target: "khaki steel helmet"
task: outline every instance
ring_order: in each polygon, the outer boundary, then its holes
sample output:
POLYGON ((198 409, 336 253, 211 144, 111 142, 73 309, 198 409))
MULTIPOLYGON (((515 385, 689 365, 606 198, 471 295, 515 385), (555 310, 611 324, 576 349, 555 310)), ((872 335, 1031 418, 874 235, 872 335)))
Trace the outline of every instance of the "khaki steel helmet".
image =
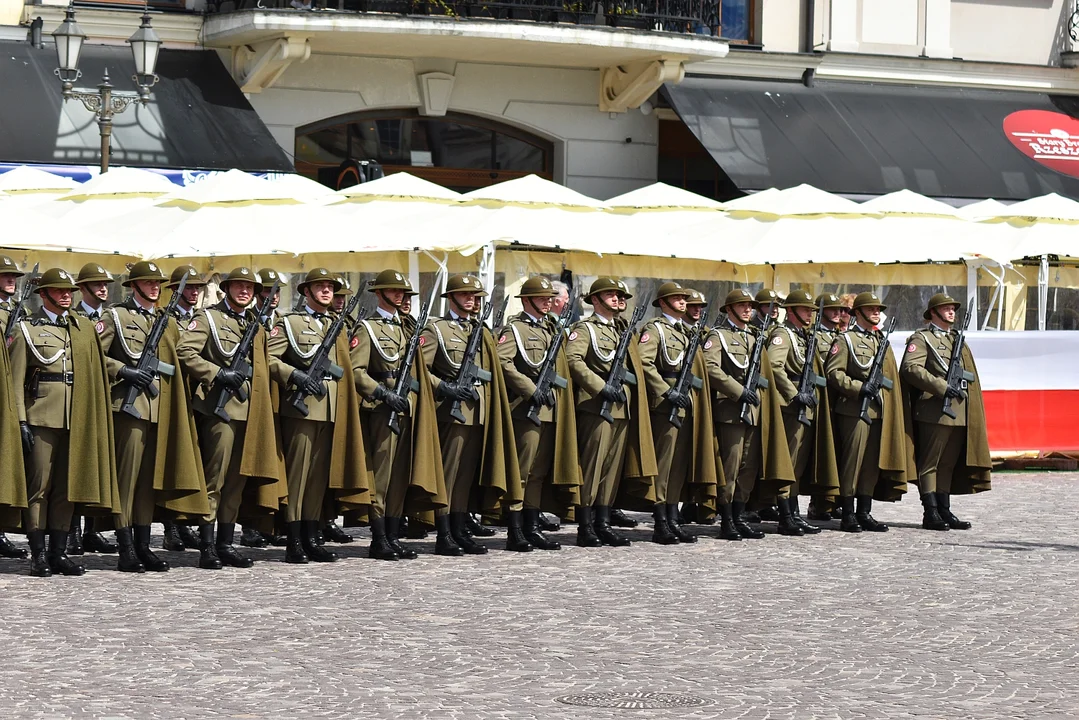
POLYGON ((923 319, 930 320, 931 311, 935 308, 943 306, 951 305, 955 306, 957 310, 961 305, 961 303, 945 293, 938 293, 931 297, 923 314, 923 319))
POLYGON ((333 283, 333 288, 335 293, 340 289, 341 283, 337 276, 325 268, 313 268, 307 274, 302 282, 298 284, 296 288, 297 292, 302 294, 306 286, 318 281, 329 281, 333 283))
POLYGON ((846 307, 839 296, 834 293, 823 293, 816 298, 815 303, 816 305, 825 309, 834 308, 844 308, 846 307), (823 306, 821 304, 823 300, 823 306))
POLYGON ((735 289, 728 293, 721 308, 721 309, 725 309, 730 306, 737 303, 745 302, 754 303, 754 296, 748 291, 744 289, 735 289))
POLYGON ((816 309, 817 305, 810 294, 803 290, 793 290, 787 296, 781 305, 785 308, 798 307, 807 307, 816 309))
POLYGON ((140 261, 130 268, 128 278, 121 284, 125 287, 130 287, 133 282, 138 281, 157 281, 164 282, 168 280, 158 265, 151 261, 140 261))
POLYGON ((670 281, 662 284, 659 288, 656 296, 652 302, 652 307, 659 307, 659 301, 665 297, 683 296, 688 298, 689 294, 688 290, 675 281, 670 281))
POLYGON ((868 291, 860 293, 854 298, 853 309, 858 309, 864 307, 879 306, 882 311, 888 308, 875 293, 868 291))
POLYGON ((17 265, 11 257, 4 255, 0 255, 0 274, 6 274, 20 276, 25 275, 25 272, 19 270, 17 265))
POLYGON ((242 266, 234 269, 224 278, 218 283, 222 291, 226 289, 229 283, 236 281, 244 281, 252 283, 256 294, 260 293, 263 289, 263 284, 260 279, 260 276, 247 267, 242 266))
POLYGON ((283 284, 285 282, 277 271, 271 268, 263 268, 257 271, 257 277, 255 281, 259 283, 264 287, 271 287, 275 281, 281 280, 283 284))
POLYGON ((759 306, 771 304, 779 305, 782 303, 782 299, 775 290, 768 288, 764 288, 757 293, 753 301, 756 306, 759 306))
POLYGON ((76 283, 80 285, 84 283, 95 282, 108 282, 110 283, 115 281, 111 274, 102 266, 93 262, 91 262, 84 265, 80 270, 76 279, 76 283))
POLYGON ((588 292, 582 297, 587 303, 595 295, 602 292, 612 290, 621 293, 625 293, 627 298, 632 296, 627 293, 625 284, 621 281, 611 277, 598 277, 591 285, 588 292))
POLYGON ((354 294, 346 274, 341 273, 335 273, 335 279, 341 284, 334 292, 335 296, 349 296, 354 294))
POLYGON ((60 268, 50 268, 41 275, 36 285, 35 292, 39 292, 45 289, 49 289, 74 290, 78 289, 71 274, 60 268))
POLYGON ((694 289, 686 288, 686 292, 688 293, 687 305, 706 305, 707 301, 704 294, 694 289))
POLYGON ((368 285, 368 291, 373 292, 377 290, 388 289, 399 289, 411 292, 411 286, 406 276, 397 270, 387 269, 380 272, 376 277, 373 282, 368 285))
POLYGON ((207 285, 207 282, 192 265, 183 265, 175 268, 172 272, 166 287, 171 289, 179 286, 180 282, 185 275, 187 276, 187 287, 199 287, 207 285))
POLYGON ((480 280, 474 276, 462 274, 457 274, 448 278, 445 291, 441 297, 446 297, 453 293, 460 292, 476 292, 478 297, 483 297, 487 296, 480 280))
POLYGON ((525 281, 516 297, 522 298, 527 297, 556 297, 558 292, 553 286, 550 280, 542 276, 534 276, 525 281))
POLYGON ((630 292, 627 283, 621 279, 617 279, 617 283, 620 296, 621 299, 628 299, 634 296, 630 292))

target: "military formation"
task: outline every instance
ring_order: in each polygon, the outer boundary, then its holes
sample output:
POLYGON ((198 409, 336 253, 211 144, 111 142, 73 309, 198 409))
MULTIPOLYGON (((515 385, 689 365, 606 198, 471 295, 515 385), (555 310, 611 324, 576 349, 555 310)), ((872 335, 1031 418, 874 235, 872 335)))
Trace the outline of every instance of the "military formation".
POLYGON ((249 568, 254 563, 239 547, 283 546, 286 563, 333 562, 339 557, 327 544, 354 541, 336 522, 371 528, 370 558, 393 561, 417 558, 407 540, 435 533, 434 554, 451 557, 489 552, 477 538, 507 527, 506 551, 560 550, 548 532, 573 522, 578 547, 625 546, 632 542, 618 529, 638 525, 623 510, 651 513, 653 542, 666 545, 698 542, 688 525, 719 525, 710 536, 732 541, 764 538, 761 521, 775 521, 778 534, 801 537, 822 532, 812 521, 838 520, 838 530, 854 533, 888 531, 873 515, 874 502, 895 502, 915 483, 921 498, 925 530, 969 529, 951 510, 951 497, 990 489, 990 464, 978 370, 957 319, 960 303, 945 294, 934 295, 924 312, 926 326, 910 335, 898 366, 888 348, 894 324, 881 321, 886 306, 870 291, 851 297, 734 289, 715 310, 699 291, 669 281, 627 313, 632 294, 624 280, 600 276, 577 301, 563 283, 540 276, 527 279, 516 294, 522 312, 494 318, 484 285, 473 275, 453 275, 444 282, 445 316, 432 317, 433 297, 413 311, 414 288, 402 273, 389 268, 357 290, 341 274, 315 267, 295 286, 300 300, 290 312, 279 308, 282 279, 273 269, 237 267, 218 282, 220 301, 205 304, 206 280, 190 265, 166 273, 152 261, 134 264, 123 282, 124 300, 108 305, 113 276, 92 262, 75 276, 57 267, 29 279, 10 258, 0 256, 0 324, 6 335, 0 359, 0 528, 27 535, 29 554, 0 534, 0 557, 28 559, 31 576, 82 575, 81 553, 116 553, 119 572, 166 572, 170 561, 151 548, 151 524, 164 524, 164 551, 198 550, 200 569, 249 568))

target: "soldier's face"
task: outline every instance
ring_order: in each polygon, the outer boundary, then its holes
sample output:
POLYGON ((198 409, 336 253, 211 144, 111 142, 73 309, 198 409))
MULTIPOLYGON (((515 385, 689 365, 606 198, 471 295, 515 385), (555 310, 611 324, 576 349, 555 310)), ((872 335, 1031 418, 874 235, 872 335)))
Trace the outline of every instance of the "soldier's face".
POLYGON ((50 288, 41 292, 46 305, 55 313, 69 310, 72 304, 73 296, 73 291, 68 289, 61 289, 50 288))
POLYGON ((322 307, 328 307, 333 300, 334 294, 334 282, 327 280, 319 280, 308 285, 305 289, 305 294, 316 304, 322 307))
POLYGON ((846 314, 846 310, 839 308, 826 308, 823 310, 825 322, 833 326, 837 325, 844 321, 844 317, 846 314))
POLYGON ((476 291, 464 291, 462 292, 456 292, 451 294, 451 298, 456 306, 463 312, 468 313, 476 312, 478 308, 478 299, 476 291))
POLYGON ((620 299, 618 291, 614 290, 605 290, 593 296, 593 302, 601 305, 611 312, 617 312, 625 307, 624 302, 620 299))
POLYGON ((952 305, 936 307, 936 311, 940 317, 945 323, 952 324, 955 322, 957 307, 952 305))
MULTIPOLYGON (((274 296, 274 299, 271 304, 271 309, 276 309, 280 302, 281 293, 280 289, 278 289, 274 296)), ((263 301, 269 295, 270 289, 267 289, 260 293, 260 297, 263 301)))
POLYGON ((400 311, 406 314, 410 312, 412 303, 412 295, 405 295, 402 290, 402 299, 399 305, 400 311))
POLYGON ((379 291, 387 304, 396 307, 402 307, 405 296, 405 290, 397 288, 399 289, 385 289, 379 291))
POLYGON ((625 311, 627 307, 627 302, 628 298, 623 294, 618 294, 617 299, 617 310, 620 312, 625 311))
POLYGON ((700 318, 704 306, 697 304, 692 305, 687 305, 685 311, 687 318, 695 322, 700 318))
POLYGON ((193 307, 198 304, 200 295, 202 291, 202 286, 185 286, 182 296, 183 302, 189 307, 193 307))
POLYGON ((728 306, 727 311, 728 315, 733 319, 738 320, 744 323, 748 322, 752 317, 754 311, 752 302, 738 302, 728 306))
POLYGON ((337 312, 341 312, 344 308, 346 303, 347 296, 343 295, 333 295, 332 305, 333 309, 337 312))
POLYGON ((864 306, 859 311, 868 322, 875 325, 879 323, 882 311, 880 306, 864 306))
POLYGON ((254 285, 252 282, 236 280, 228 283, 228 294, 231 301, 234 306, 242 308, 247 307, 253 299, 254 293, 254 285))
POLYGON ((527 299, 533 310, 533 314, 545 315, 552 310, 554 298, 552 297, 533 297, 527 299))
POLYGON ((104 281, 97 281, 80 284, 80 290, 84 297, 90 296, 99 300, 104 301, 108 299, 109 292, 108 283, 104 281))
POLYGON ((811 322, 813 313, 812 309, 804 307, 794 307, 787 310, 788 316, 792 317, 800 327, 808 326, 811 322))
POLYGON ((133 283, 134 287, 140 291, 141 295, 149 301, 155 302, 160 296, 162 281, 154 280, 138 280, 133 283))
POLYGON ((17 279, 18 275, 11 273, 0 274, 0 293, 2 293, 9 296, 15 294, 17 279))
POLYGON ((686 303, 689 296, 677 295, 665 299, 669 307, 677 314, 685 313, 686 308, 686 303))

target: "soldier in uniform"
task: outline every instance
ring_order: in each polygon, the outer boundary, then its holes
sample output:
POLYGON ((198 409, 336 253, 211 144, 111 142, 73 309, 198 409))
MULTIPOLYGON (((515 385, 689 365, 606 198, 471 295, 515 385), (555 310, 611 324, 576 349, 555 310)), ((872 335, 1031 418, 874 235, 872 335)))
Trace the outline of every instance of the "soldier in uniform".
POLYGON ((873 497, 896 499, 912 469, 908 465, 904 438, 905 420, 900 380, 891 352, 885 352, 884 375, 894 386, 890 389, 869 381, 870 368, 880 343, 886 341, 877 326, 885 306, 873 292, 863 292, 854 299, 853 308, 855 323, 832 343, 826 365, 827 382, 835 397, 835 421, 838 438, 840 497, 842 508, 841 530, 849 532, 886 532, 889 526, 877 521, 871 514, 873 497), (869 424, 860 418, 862 398, 869 398, 869 424))
MULTIPOLYGON (((471 492, 477 490, 476 503, 493 512, 498 505, 505 509, 522 500, 522 489, 507 392, 493 337, 484 328, 481 351, 476 354, 475 363, 481 371, 476 385, 460 383, 457 378, 461 363, 483 298, 487 295, 478 279, 467 275, 454 275, 448 279, 443 297, 448 299, 449 313, 447 317, 430 321, 422 331, 420 342, 436 396, 439 400, 438 423, 445 482, 450 504, 449 509, 436 511, 436 553, 444 555, 485 554, 488 548, 475 542, 467 529, 471 492), (464 420, 451 416, 452 406, 456 401, 464 420)), ((510 549, 523 550, 523 544, 510 549)))
MULTIPOLYGON (((832 344, 849 321, 850 309, 838 295, 826 292, 818 295, 814 302, 816 307, 822 307, 823 313, 817 348, 822 368, 827 361, 832 344)), ((832 506, 832 499, 820 493, 816 493, 812 496, 807 515, 809 520, 822 521, 842 518, 842 510, 837 506, 830 512, 827 507, 832 506)), ((824 394, 830 394, 826 389, 824 394)))
MULTIPOLYGON (((615 324, 620 334, 625 327, 628 320, 623 316, 628 306, 628 299, 633 296, 629 293, 628 285, 622 279, 615 279, 618 289, 617 304, 614 317, 615 324)), ((638 521, 630 517, 621 509, 612 507, 610 514, 610 523, 613 527, 634 528, 638 526, 638 521)), ((606 502, 612 502, 617 495, 620 484, 621 478, 616 478, 614 483, 606 488, 606 497, 600 497, 600 507, 606 507, 606 502)))
MULTIPOLYGON (((354 538, 343 530, 336 522, 336 505, 332 493, 327 493, 326 497, 323 523, 318 538, 318 543, 323 545, 322 538, 338 544, 346 544, 354 542, 354 538)), ((344 312, 350 297, 355 294, 345 273, 335 273, 334 277, 340 284, 339 289, 335 291, 331 307, 333 313, 338 314, 344 312)), ((345 332, 350 338, 355 334, 356 320, 352 315, 346 317, 345 326, 345 332)))
MULTIPOLYGON (((17 290, 18 278, 26 275, 17 266, 13 259, 5 255, 0 255, 0 332, 6 329, 10 313, 14 309, 12 299, 17 290)), ((24 549, 16 547, 4 533, 0 531, 0 557, 15 559, 23 559, 27 557, 27 553, 24 549)))
POLYGON ((991 465, 981 391, 973 356, 966 344, 962 347, 961 362, 964 375, 958 388, 948 385, 947 376, 957 336, 952 330, 960 303, 944 293, 938 293, 931 298, 923 315, 929 326, 910 335, 900 367, 900 375, 910 396, 909 405, 913 412, 914 437, 919 489, 924 510, 923 528, 940 531, 969 529, 972 525, 951 513, 950 495, 975 493, 989 490, 991 465), (944 413, 944 401, 950 398, 953 417, 944 413))
POLYGON ((282 398, 280 413, 288 489, 286 563, 335 562, 338 556, 317 543, 327 492, 332 492, 342 505, 360 507, 369 503, 364 445, 359 419, 359 401, 354 389, 352 366, 347 357, 349 340, 346 332, 340 332, 328 359, 341 369, 340 377, 317 377, 309 374, 311 360, 332 324, 331 307, 334 293, 341 287, 339 281, 326 268, 313 268, 297 288, 304 298, 302 309, 282 315, 271 332, 268 344, 272 377, 287 377, 287 388, 305 389, 305 413, 282 398))
MULTIPOLYGON (((145 261, 134 264, 124 285, 133 291, 125 301, 111 306, 96 326, 112 383, 112 407, 114 419, 118 480, 121 500, 121 529, 117 534, 121 547, 121 570, 138 570, 125 562, 125 539, 134 536, 135 557, 147 571, 166 572, 170 565, 149 549, 150 532, 156 508, 170 518, 180 517, 193 520, 209 513, 205 482, 188 391, 175 356, 180 333, 175 318, 169 318, 157 349, 158 371, 137 367, 146 348, 146 341, 161 311, 157 306, 162 285, 167 279, 155 263, 145 261), (129 387, 138 390, 131 413, 122 408, 129 387)), ((200 548, 200 566, 217 561, 211 544, 200 548)))
MULTIPOLYGON (((576 423, 572 409, 572 387, 562 390, 553 386, 544 394, 535 385, 557 333, 563 331, 550 316, 558 291, 546 277, 533 277, 524 282, 518 296, 524 311, 508 320, 499 337, 498 350, 506 383, 510 391, 516 447, 524 488, 523 509, 512 508, 508 516, 510 550, 523 539, 536 549, 557 551, 562 545, 543 534, 540 521, 544 492, 577 485, 576 423), (538 425, 526 416, 532 403, 538 408, 538 425)), ((557 366, 565 363, 564 345, 559 351, 557 366)), ((578 502, 569 501, 560 514, 564 515, 578 502)))
MULTIPOLYGON (((240 568, 252 567, 253 561, 239 553, 233 545, 236 522, 239 516, 245 488, 248 482, 277 483, 282 475, 283 456, 275 429, 271 392, 271 377, 265 330, 260 328, 245 360, 251 368, 251 378, 233 367, 239 345, 251 323, 257 323, 256 313, 248 308, 261 286, 255 273, 247 267, 237 267, 219 284, 226 297, 212 307, 196 311, 177 347, 177 355, 187 376, 197 386, 192 403, 199 416, 199 436, 210 512, 198 526, 202 546, 215 549, 206 563, 200 557, 200 568, 218 569, 225 565, 240 568), (220 393, 240 391, 240 396, 231 393, 223 408, 226 418, 215 413, 220 393)), ((288 377, 278 374, 273 380, 280 384, 287 382, 288 377)))
MULTIPOLYGON (((684 321, 689 327, 696 324, 708 303, 704 295, 699 291, 689 288, 685 288, 689 294, 686 304, 686 310, 684 314, 684 321)), ((691 502, 686 502, 682 504, 681 515, 681 523, 689 523, 710 525, 715 523, 714 516, 710 515, 699 503, 691 502)), ((705 326, 702 330, 702 339, 708 335, 711 329, 705 326)))
MULTIPOLYGON (((46 270, 37 286, 43 307, 18 324, 11 349, 11 366, 15 400, 27 462, 27 510, 24 521, 31 549, 30 575, 44 578, 52 574, 83 575, 83 566, 69 559, 65 551, 69 525, 76 505, 86 512, 112 514, 119 511, 114 457, 111 446, 112 424, 107 408, 107 379, 104 357, 89 322, 70 313, 75 279, 60 268, 46 270)), ((128 542, 121 550, 121 563, 137 562, 130 550, 130 535, 126 535, 128 542)))
MULTIPOLYGON (((274 269, 268 268, 263 268, 258 271, 258 280, 261 286, 256 303, 260 304, 271 291, 275 283, 280 280, 283 286, 284 280, 274 269)), ((274 300, 271 304, 271 313, 267 321, 267 333, 271 330, 276 323, 281 294, 280 286, 275 294, 274 300)))
POLYGON ((769 313, 771 317, 770 325, 774 326, 776 324, 781 306, 783 301, 776 291, 770 288, 764 288, 755 295, 753 302, 753 306, 754 310, 752 319, 750 324, 758 330, 763 329, 764 316, 769 313))

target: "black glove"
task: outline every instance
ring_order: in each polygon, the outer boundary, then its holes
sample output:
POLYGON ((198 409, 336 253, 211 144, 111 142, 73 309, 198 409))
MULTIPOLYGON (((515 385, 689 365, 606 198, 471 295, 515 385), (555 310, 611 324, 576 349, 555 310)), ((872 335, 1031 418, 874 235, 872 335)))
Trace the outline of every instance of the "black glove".
POLYGON ((546 393, 546 396, 544 400, 545 404, 549 407, 554 407, 556 403, 556 396, 554 388, 549 388, 546 393))
POLYGON ((442 381, 438 387, 436 393, 440 399, 448 399, 464 401, 474 398, 472 387, 463 387, 454 382, 442 381))
POLYGON ((967 400, 967 393, 961 389, 952 387, 950 385, 946 387, 945 394, 945 398, 950 398, 958 400, 967 400))
POLYGON ((622 387, 618 385, 614 385, 608 382, 604 385, 599 394, 601 398, 612 403, 625 403, 627 399, 624 391, 622 387))
POLYGON ((154 373, 148 369, 140 370, 133 366, 123 366, 118 373, 118 377, 122 380, 141 390, 150 386, 154 379, 154 373))
POLYGON ((757 392, 753 389, 748 387, 744 387, 739 399, 740 402, 748 404, 752 406, 760 406, 760 398, 757 392))
POLYGON ((553 388, 548 388, 544 393, 538 389, 531 395, 530 402, 537 407, 547 406, 548 407, 553 407, 555 403, 555 398, 553 388))
POLYGON ((871 399, 875 399, 879 393, 881 388, 880 383, 870 380, 868 380, 863 383, 860 393, 861 397, 867 397, 871 399))
POLYGON ((322 381, 318 380, 304 372, 300 370, 294 370, 290 376, 289 382, 297 388, 302 390, 310 395, 321 396, 326 392, 322 381))
POLYGON ((388 390, 386 386, 380 384, 376 388, 373 394, 373 398, 386 404, 393 411, 399 413, 405 413, 409 408, 409 403, 407 399, 400 396, 395 392, 388 390))
POLYGON ((687 394, 678 392, 672 389, 667 392, 664 396, 670 403, 679 408, 688 408, 692 403, 691 397, 687 394))
POLYGON ((20 422, 20 429, 22 444, 25 453, 31 453, 35 440, 32 430, 26 422, 20 422))
POLYGON ((228 368, 222 368, 217 372, 216 381, 233 390, 237 390, 241 388, 245 381, 245 377, 241 372, 228 368))
POLYGON ((817 406, 818 402, 817 396, 815 392, 810 391, 808 392, 799 392, 796 396, 795 401, 806 408, 813 408, 817 406))

